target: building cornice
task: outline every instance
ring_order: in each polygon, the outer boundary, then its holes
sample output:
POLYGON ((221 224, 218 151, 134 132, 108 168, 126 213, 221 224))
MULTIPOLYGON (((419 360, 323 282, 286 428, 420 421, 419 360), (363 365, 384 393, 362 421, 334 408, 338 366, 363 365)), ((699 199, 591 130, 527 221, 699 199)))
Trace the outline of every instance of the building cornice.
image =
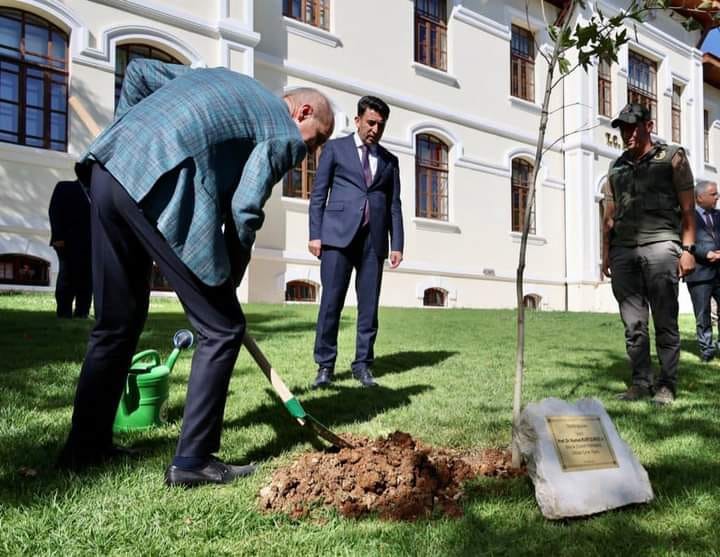
MULTIPOLYGON (((482 118, 470 113, 460 112, 447 109, 445 105, 434 104, 420 98, 404 94, 396 90, 386 88, 365 82, 361 82, 348 77, 330 73, 315 67, 308 66, 280 58, 260 51, 256 51, 255 58, 257 65, 269 68, 283 72, 291 76, 310 81, 357 95, 373 94, 398 107, 436 118, 442 121, 455 123, 474 129, 497 135, 507 139, 534 145, 537 140, 537 136, 521 129, 505 125, 482 118)), ((560 148, 556 145, 551 147, 552 151, 558 152, 560 148)), ((545 145, 550 147, 550 142, 546 141, 545 145)))
POLYGON ((283 19, 288 33, 308 39, 334 48, 343 46, 341 39, 336 35, 328 31, 286 16, 283 19))
POLYGON ((62 169, 72 169, 76 161, 76 157, 66 152, 53 151, 29 146, 0 142, 0 160, 10 162, 14 162, 29 165, 62 169))
POLYGON ((193 14, 177 8, 173 8, 148 0, 139 1, 135 0, 91 0, 92 2, 111 7, 143 17, 164 23, 199 34, 214 38, 219 37, 218 27, 207 20, 198 17, 193 14))
POLYGON ((506 41, 511 41, 511 33, 509 27, 489 18, 484 16, 477 12, 460 5, 454 8, 451 17, 468 25, 506 41))
MULTIPOLYGON (((451 267, 436 263, 418 262, 405 259, 400 267, 391 270, 387 264, 385 272, 393 273, 419 275, 426 279, 428 275, 436 275, 445 278, 471 279, 492 282, 499 282, 516 283, 515 275, 501 275, 489 276, 480 272, 458 267, 451 267)), ((309 253, 297 252, 272 248, 254 247, 253 252, 253 260, 278 261, 288 264, 319 266, 319 261, 309 253)), ((525 274, 525 282, 535 285, 564 286, 565 282, 563 278, 555 279, 525 274)))

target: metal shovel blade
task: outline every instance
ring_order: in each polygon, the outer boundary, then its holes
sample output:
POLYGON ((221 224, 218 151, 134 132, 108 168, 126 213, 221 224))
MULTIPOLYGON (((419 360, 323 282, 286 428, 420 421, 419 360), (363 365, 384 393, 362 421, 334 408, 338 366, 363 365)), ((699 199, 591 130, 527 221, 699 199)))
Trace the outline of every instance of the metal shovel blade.
POLYGON ((310 428, 319 436, 338 448, 355 448, 351 444, 337 435, 305 411, 298 400, 287 387, 282 379, 272 367, 253 339, 246 333, 243 339, 243 344, 267 378, 289 412, 301 426, 310 428))

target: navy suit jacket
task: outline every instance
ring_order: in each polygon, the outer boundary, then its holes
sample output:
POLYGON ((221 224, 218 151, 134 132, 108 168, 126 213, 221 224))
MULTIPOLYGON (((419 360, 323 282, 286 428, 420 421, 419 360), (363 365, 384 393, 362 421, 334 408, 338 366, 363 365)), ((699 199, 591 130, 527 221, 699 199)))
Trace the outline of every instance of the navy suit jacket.
POLYGON ((324 147, 319 161, 309 207, 309 240, 321 239, 322 245, 344 248, 349 245, 361 227, 366 198, 369 205, 369 223, 372 245, 377 255, 382 258, 388 257, 388 246, 393 251, 403 251, 404 235, 401 207, 399 169, 398 159, 381 146, 377 145, 378 166, 371 186, 366 187, 362 166, 353 135, 328 141, 324 147))
POLYGON ((91 250, 90 231, 90 203, 87 195, 78 181, 59 181, 53 191, 48 209, 51 231, 50 245, 59 240, 65 242, 64 253, 72 252, 81 256, 85 255, 89 256, 91 250))
POLYGON ((686 277, 686 282, 690 284, 703 281, 709 281, 715 279, 718 273, 719 264, 715 263, 710 263, 706 258, 708 251, 720 250, 720 216, 717 211, 713 211, 712 216, 714 226, 712 233, 705 221, 696 209, 695 213, 696 221, 696 250, 695 255, 696 263, 696 267, 694 271, 686 277))

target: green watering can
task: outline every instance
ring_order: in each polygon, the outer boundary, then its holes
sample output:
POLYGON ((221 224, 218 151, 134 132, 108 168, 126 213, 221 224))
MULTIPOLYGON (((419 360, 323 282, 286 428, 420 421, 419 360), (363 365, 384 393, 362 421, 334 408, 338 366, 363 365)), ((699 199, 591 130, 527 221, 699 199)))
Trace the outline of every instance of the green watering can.
POLYGON ((188 329, 177 330, 173 337, 174 348, 164 365, 161 361, 157 350, 145 350, 138 353, 133 356, 125 388, 116 415, 113 428, 115 432, 143 430, 160 425, 166 422, 169 390, 169 375, 175 364, 181 350, 192 346, 194 339, 193 335, 188 329))

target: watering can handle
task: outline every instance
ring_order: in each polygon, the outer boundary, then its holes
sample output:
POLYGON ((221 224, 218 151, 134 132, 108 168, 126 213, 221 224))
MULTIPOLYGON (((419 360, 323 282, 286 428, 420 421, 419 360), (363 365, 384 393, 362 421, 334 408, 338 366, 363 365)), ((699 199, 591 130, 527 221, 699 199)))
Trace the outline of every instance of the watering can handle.
POLYGON ((152 358, 154 366, 160 365, 160 357, 158 351, 151 349, 149 350, 145 350, 138 353, 133 356, 131 363, 133 365, 147 358, 152 358))

